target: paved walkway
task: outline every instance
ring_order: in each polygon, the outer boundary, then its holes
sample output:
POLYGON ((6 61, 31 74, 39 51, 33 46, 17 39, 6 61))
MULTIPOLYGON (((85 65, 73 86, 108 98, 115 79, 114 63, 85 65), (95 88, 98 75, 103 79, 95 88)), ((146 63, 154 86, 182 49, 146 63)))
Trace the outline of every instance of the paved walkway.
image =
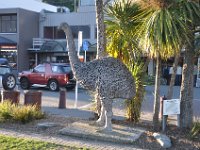
POLYGON ((6 130, 2 129, 0 129, 0 134, 16 137, 23 138, 28 138, 41 141, 50 142, 54 143, 59 144, 70 146, 80 147, 85 148, 89 148, 97 150, 143 150, 134 145, 128 144, 118 144, 109 142, 105 142, 90 140, 75 138, 74 138, 67 136, 45 136, 38 134, 25 134, 13 131, 6 130))

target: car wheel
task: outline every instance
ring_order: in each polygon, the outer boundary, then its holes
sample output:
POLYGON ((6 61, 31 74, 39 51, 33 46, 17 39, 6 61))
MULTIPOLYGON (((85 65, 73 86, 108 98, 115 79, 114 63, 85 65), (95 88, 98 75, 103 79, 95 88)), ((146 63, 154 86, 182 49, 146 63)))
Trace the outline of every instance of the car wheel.
POLYGON ((55 80, 50 80, 48 84, 49 89, 52 91, 57 91, 59 88, 58 82, 55 80))
POLYGON ((28 79, 26 78, 21 78, 20 83, 21 88, 24 89, 29 89, 30 88, 30 84, 28 79))
POLYGON ((12 74, 5 74, 3 77, 2 81, 3 87, 5 90, 13 90, 15 88, 16 84, 16 79, 14 75, 12 74))

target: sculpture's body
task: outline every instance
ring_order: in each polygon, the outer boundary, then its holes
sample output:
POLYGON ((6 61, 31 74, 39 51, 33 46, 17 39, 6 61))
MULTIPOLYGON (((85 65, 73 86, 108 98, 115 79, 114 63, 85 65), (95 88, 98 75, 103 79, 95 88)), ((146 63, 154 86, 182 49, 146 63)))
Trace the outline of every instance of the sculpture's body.
POLYGON ((112 102, 114 98, 120 98, 131 99, 134 97, 135 93, 135 83, 133 78, 131 74, 124 64, 117 59, 110 57, 94 60, 90 62, 85 63, 81 63, 78 59, 77 54, 75 50, 75 46, 71 31, 67 23, 62 23, 60 26, 61 29, 63 29, 66 35, 68 44, 69 52, 69 57, 72 68, 72 70, 77 81, 84 87, 89 90, 91 90, 97 92, 102 104, 101 113, 100 117, 97 121, 98 124, 103 124, 105 121, 105 125, 104 129, 108 131, 112 131, 112 126, 111 122, 112 116, 112 102))

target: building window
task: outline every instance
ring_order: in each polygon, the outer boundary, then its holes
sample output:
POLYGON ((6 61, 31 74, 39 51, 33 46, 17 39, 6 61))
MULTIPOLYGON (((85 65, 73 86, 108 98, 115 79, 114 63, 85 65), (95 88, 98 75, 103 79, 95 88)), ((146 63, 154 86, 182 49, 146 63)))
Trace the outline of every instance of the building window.
POLYGON ((73 35, 74 38, 77 39, 78 39, 78 32, 80 31, 84 32, 82 33, 83 35, 83 39, 89 39, 90 37, 90 27, 88 26, 71 26, 72 31, 73 35))
POLYGON ((94 6, 95 5, 95 1, 93 0, 86 0, 88 1, 84 0, 81 0, 80 3, 81 6, 94 6))
POLYGON ((17 15, 15 14, 11 14, 13 15, 0 15, 0 33, 16 33, 17 31, 17 15))
MULTIPOLYGON (((66 38, 64 32, 60 30, 57 29, 57 27, 44 27, 44 38, 57 39, 64 39, 66 38)), ((73 37, 76 39, 78 39, 78 32, 81 31, 83 32, 83 38, 85 39, 89 39, 90 37, 90 26, 88 25, 84 25, 82 26, 70 26, 72 31, 73 37)))
POLYGON ((52 27, 44 27, 44 37, 50 39, 54 39, 54 28, 52 27))

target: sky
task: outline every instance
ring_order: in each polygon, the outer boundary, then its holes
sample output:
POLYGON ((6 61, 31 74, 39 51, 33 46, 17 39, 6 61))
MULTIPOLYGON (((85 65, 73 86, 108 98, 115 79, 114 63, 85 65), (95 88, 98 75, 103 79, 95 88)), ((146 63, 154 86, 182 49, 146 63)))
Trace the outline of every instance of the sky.
POLYGON ((0 9, 5 8, 21 8, 37 12, 39 12, 43 9, 48 10, 54 12, 58 11, 57 10, 57 7, 44 3, 43 3, 38 0, 0 0, 0 9))

